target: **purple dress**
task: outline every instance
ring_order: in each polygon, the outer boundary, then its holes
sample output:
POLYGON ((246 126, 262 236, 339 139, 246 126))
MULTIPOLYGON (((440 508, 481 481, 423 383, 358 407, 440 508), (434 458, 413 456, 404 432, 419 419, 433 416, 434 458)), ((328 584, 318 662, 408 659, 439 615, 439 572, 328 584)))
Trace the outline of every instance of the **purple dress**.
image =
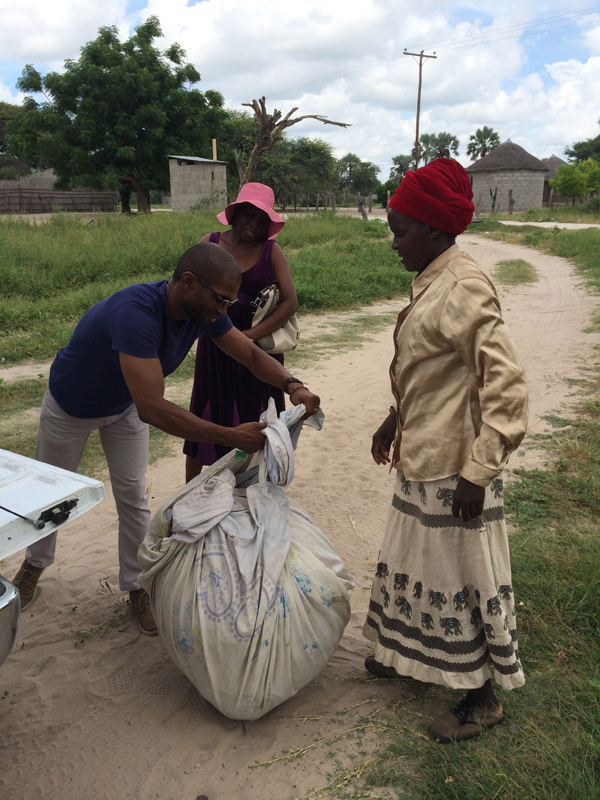
MULTIPOLYGON (((284 392, 255 378, 249 370, 224 353, 206 336, 201 336, 198 341, 193 389, 190 406, 190 411, 205 420, 222 426, 233 427, 246 422, 258 421, 260 415, 266 408, 270 397, 274 398, 278 413, 285 409, 284 392)), ((274 241, 268 240, 264 245, 258 260, 252 267, 242 273, 242 280, 237 303, 229 308, 228 313, 234 325, 242 331, 251 327, 252 310, 249 304, 263 288, 274 280, 271 257, 274 241)), ((183 451, 186 455, 193 456, 200 465, 211 465, 231 449, 219 444, 190 442, 185 440, 183 451)), ((210 234, 209 241, 218 244, 220 236, 219 232, 210 234)), ((274 355, 275 359, 283 364, 283 355, 274 355)))

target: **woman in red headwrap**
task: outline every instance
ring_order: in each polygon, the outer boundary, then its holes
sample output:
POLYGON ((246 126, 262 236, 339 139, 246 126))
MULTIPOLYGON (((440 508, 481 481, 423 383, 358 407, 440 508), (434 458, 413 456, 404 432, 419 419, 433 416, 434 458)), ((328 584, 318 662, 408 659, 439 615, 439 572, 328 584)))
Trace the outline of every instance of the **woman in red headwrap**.
POLYGON ((406 176, 388 206, 388 224, 394 236, 392 245, 407 270, 415 273, 409 305, 400 313, 395 332, 395 355, 389 370, 395 403, 373 438, 371 451, 376 464, 391 463, 399 472, 378 561, 364 634, 375 643, 374 654, 366 659, 366 669, 381 677, 405 676, 468 691, 464 697, 430 726, 430 735, 442 743, 472 738, 503 720, 503 708, 491 685, 492 666, 496 683, 509 691, 525 682, 518 654, 515 607, 503 506, 502 470, 524 436, 527 422, 527 389, 523 368, 502 316, 494 286, 471 258, 457 247, 455 237, 466 229, 473 216, 472 190, 465 170, 451 159, 438 159, 406 176))

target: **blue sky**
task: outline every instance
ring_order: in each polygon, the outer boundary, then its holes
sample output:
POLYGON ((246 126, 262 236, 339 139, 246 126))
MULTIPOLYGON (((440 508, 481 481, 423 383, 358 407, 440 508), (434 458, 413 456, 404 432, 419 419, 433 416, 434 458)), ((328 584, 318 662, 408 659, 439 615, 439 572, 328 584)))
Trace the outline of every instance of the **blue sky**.
POLYGON ((403 54, 404 48, 438 55, 424 63, 420 132, 450 131, 460 139, 460 162, 469 164, 466 149, 470 135, 485 124, 497 130, 502 141, 509 138, 540 159, 555 154, 563 157, 566 145, 598 134, 600 83, 600 6, 590 2, 547 0, 419 0, 364 0, 353 5, 344 0, 203 0, 195 3, 182 0, 104 0, 100 5, 84 0, 0 0, 1 27, 0 32, 0 100, 15 103, 23 102, 14 84, 26 63, 32 63, 42 73, 63 68, 64 59, 78 57, 80 46, 96 37, 99 26, 115 25, 124 39, 151 13, 160 19, 164 35, 161 47, 178 41, 203 77, 198 88, 220 90, 229 107, 240 109, 242 103, 266 95, 268 107, 287 111, 298 105, 298 114, 321 114, 353 125, 347 130, 307 120, 288 130, 289 135, 318 137, 330 141, 338 157, 350 151, 381 166, 381 179, 387 179, 393 155, 409 152, 414 142, 418 74, 417 60, 403 54))

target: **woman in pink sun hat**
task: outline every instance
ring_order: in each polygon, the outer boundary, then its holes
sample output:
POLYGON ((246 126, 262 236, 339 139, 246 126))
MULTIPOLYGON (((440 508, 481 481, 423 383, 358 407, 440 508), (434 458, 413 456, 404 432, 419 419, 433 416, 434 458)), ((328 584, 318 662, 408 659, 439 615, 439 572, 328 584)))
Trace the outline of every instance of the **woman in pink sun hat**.
POLYGON ((224 225, 232 225, 237 212, 241 211, 237 207, 243 204, 248 204, 265 213, 269 220, 268 239, 273 239, 279 231, 283 228, 285 223, 282 217, 274 211, 274 194, 272 189, 265 184, 257 183, 248 183, 241 187, 236 200, 230 203, 223 212, 217 215, 218 221, 224 225))
MULTIPOLYGON (((271 188, 261 183, 248 183, 241 187, 236 200, 216 217, 220 223, 231 226, 228 231, 208 233, 200 240, 216 243, 230 252, 236 259, 242 272, 242 281, 237 302, 227 310, 234 325, 251 339, 255 340, 281 327, 297 310, 297 297, 288 262, 281 248, 273 239, 286 223, 274 210, 274 194, 271 188), (253 328, 251 303, 260 291, 275 280, 279 284, 280 302, 275 311, 253 328)), ((233 425, 257 420, 266 407, 270 396, 274 398, 278 413, 285 408, 283 391, 257 380, 247 369, 226 355, 207 337, 202 337, 198 344, 194 380, 190 410, 203 419, 219 425, 233 425)), ((186 482, 198 475, 204 465, 210 465, 227 453, 227 448, 219 445, 186 441, 183 450, 186 457, 186 482)), ((272 356, 283 364, 283 355, 272 356)))

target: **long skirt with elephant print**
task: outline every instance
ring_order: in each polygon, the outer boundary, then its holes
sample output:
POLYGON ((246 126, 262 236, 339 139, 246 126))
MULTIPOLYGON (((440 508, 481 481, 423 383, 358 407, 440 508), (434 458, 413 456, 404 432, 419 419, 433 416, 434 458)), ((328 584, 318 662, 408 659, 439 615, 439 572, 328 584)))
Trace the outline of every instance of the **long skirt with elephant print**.
POLYGON ((503 510, 503 484, 501 478, 495 479, 486 490, 483 516, 467 523, 452 516, 451 508, 458 475, 435 481, 408 481, 399 471, 374 578, 364 635, 375 643, 374 655, 377 661, 405 676, 458 689, 479 688, 494 673, 495 680, 504 690, 523 686, 524 678, 518 651, 515 602, 512 584, 508 542, 503 510))

